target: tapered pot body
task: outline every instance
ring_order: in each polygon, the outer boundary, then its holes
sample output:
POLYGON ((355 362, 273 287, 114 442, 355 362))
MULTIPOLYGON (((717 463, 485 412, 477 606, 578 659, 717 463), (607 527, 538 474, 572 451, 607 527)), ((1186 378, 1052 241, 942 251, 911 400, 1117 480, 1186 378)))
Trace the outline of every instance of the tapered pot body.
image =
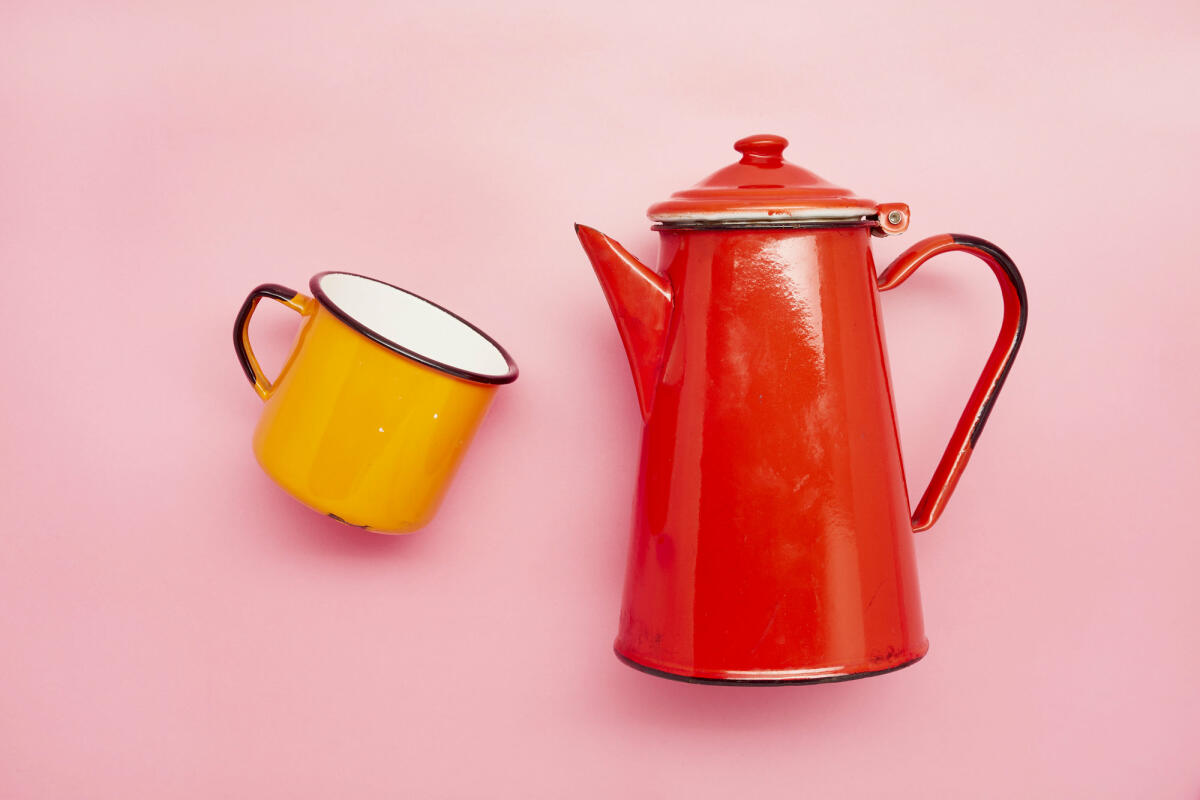
POLYGON ((646 419, 617 653, 634 666, 687 680, 769 682, 836 680, 896 669, 920 658, 927 648, 920 607, 907 493, 901 461, 867 226, 852 227, 663 231, 660 262, 671 284, 672 307, 657 380, 646 419))

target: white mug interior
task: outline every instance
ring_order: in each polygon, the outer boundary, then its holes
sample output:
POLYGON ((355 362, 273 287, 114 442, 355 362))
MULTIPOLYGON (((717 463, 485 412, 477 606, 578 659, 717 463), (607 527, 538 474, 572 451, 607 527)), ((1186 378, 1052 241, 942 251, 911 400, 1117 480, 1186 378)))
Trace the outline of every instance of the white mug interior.
POLYGON ((319 300, 345 321, 382 344, 429 365, 471 379, 492 383, 507 383, 516 377, 516 366, 503 348, 477 328, 443 308, 419 296, 378 280, 350 273, 328 272, 314 277, 312 287, 319 300))

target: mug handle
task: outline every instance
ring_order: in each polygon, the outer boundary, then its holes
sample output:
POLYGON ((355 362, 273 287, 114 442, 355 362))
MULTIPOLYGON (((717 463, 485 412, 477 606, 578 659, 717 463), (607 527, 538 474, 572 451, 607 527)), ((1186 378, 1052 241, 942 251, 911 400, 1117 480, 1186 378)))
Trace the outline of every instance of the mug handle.
POLYGON ((279 284, 262 284, 251 291, 244 302, 235 320, 233 334, 234 346, 239 362, 255 390, 263 400, 268 399, 273 390, 273 385, 265 376, 253 352, 248 338, 250 318, 262 298, 270 298, 283 304, 304 316, 311 314, 313 307, 313 299, 279 284))
POLYGON ((941 514, 961 475, 980 435, 1023 339, 1027 318, 1027 299, 1023 280, 1013 261, 997 246, 977 237, 958 234, 948 234, 927 238, 917 243, 900 255, 878 276, 877 285, 881 292, 895 288, 913 274, 919 266, 934 256, 951 251, 969 252, 989 265, 1001 284, 1004 306, 1001 330, 990 356, 953 433, 950 441, 912 517, 913 531, 923 531, 932 526, 941 514))

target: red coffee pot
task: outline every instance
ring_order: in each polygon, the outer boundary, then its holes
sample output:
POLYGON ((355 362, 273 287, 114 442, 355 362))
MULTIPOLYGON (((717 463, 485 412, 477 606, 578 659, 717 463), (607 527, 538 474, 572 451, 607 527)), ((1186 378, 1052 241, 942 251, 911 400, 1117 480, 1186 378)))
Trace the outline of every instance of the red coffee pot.
POLYGON ((914 663, 927 651, 911 534, 935 523, 969 458, 1022 339, 1027 307, 1022 277, 1004 251, 978 238, 954 234, 931 237, 912 246, 877 277, 868 238, 899 233, 909 225, 909 208, 862 199, 781 158, 786 139, 760 134, 736 142, 742 159, 648 210, 661 236, 660 273, 648 268, 613 240, 584 225, 576 229, 604 289, 628 356, 645 425, 623 604, 615 651, 629 665, 654 674, 696 682, 765 684, 841 680, 878 674, 914 663), (898 286, 930 257, 953 250, 969 252, 988 264, 999 280, 1005 305, 1001 333, 927 490, 910 515, 880 318, 879 293, 898 286))

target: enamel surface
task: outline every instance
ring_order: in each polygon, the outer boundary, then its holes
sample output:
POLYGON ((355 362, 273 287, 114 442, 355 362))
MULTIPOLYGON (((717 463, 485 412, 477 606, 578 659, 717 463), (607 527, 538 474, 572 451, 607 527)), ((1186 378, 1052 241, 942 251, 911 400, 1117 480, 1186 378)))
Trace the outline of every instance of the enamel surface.
POLYGON ((331 273, 320 277, 319 283, 329 300, 345 314, 380 337, 422 357, 456 369, 486 376, 501 377, 509 371, 509 363, 498 347, 470 325, 429 301, 400 289, 372 279, 345 273, 331 273))

